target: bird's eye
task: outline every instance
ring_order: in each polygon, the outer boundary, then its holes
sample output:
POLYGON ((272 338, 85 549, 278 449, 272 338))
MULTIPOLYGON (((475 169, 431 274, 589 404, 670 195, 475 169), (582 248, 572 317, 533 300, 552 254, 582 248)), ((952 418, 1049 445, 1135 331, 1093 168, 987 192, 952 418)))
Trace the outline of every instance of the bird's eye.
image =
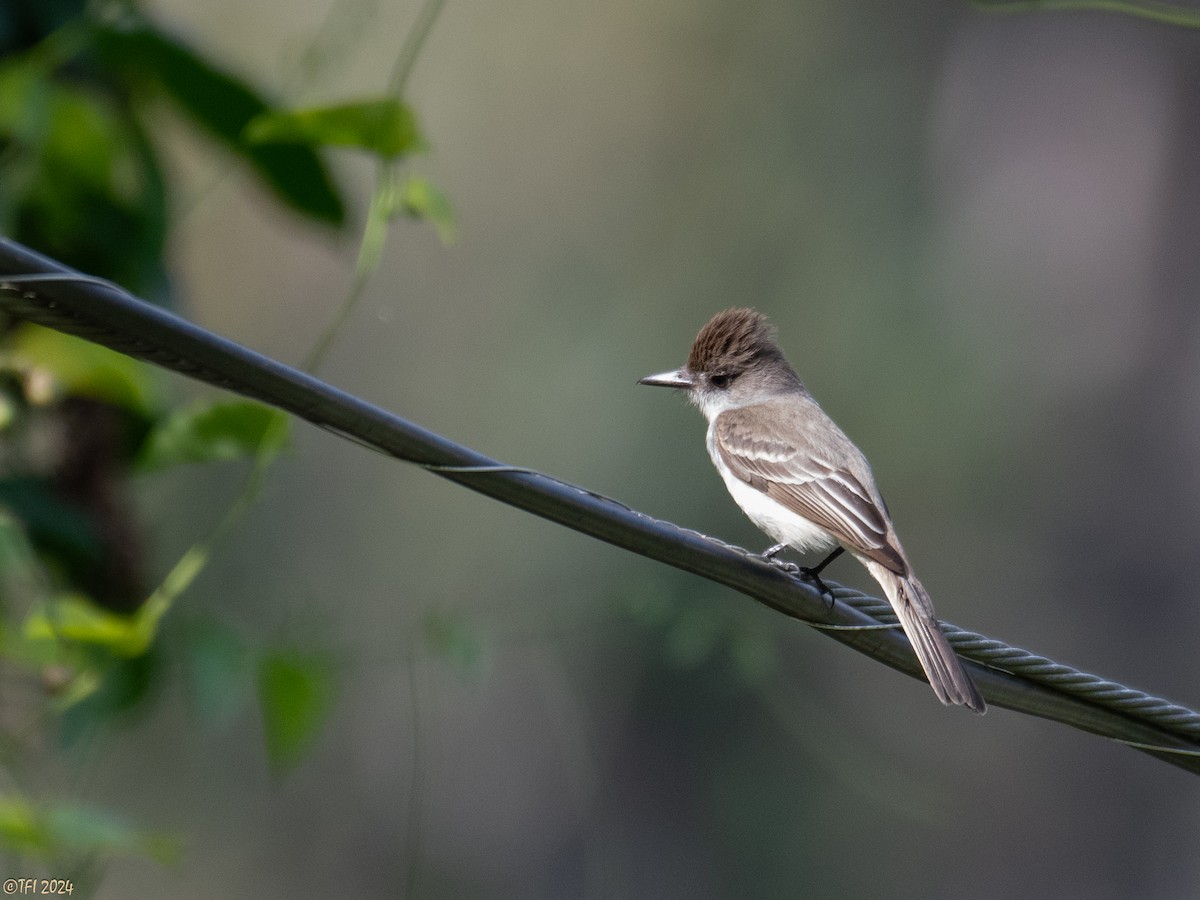
POLYGON ((720 389, 727 388, 733 381, 736 375, 725 373, 719 373, 711 376, 710 381, 713 386, 720 389))

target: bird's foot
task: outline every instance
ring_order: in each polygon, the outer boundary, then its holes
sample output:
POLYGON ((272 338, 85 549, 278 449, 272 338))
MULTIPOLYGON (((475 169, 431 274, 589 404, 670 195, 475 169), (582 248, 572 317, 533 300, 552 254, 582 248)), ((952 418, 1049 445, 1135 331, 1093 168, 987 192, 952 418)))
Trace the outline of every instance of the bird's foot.
POLYGON ((815 567, 802 569, 803 574, 815 583, 822 595, 828 599, 829 608, 833 607, 835 600, 831 590, 827 587, 820 577, 820 573, 832 562, 844 553, 844 547, 838 546, 815 567))
POLYGON ((801 574, 803 570, 799 565, 785 560, 778 559, 777 554, 787 548, 787 544, 780 543, 772 546, 761 554, 762 558, 791 575, 796 576, 801 574))
POLYGON ((763 552, 762 557, 771 563, 794 577, 801 577, 813 583, 818 589, 823 597, 827 599, 830 609, 835 604, 835 598, 832 592, 821 578, 820 574, 825 567, 844 552, 844 548, 838 547, 817 565, 813 567, 800 566, 794 563, 778 559, 776 555, 789 546, 779 542, 763 552))
MULTIPOLYGON (((793 574, 798 574, 810 581, 817 587, 823 597, 827 599, 829 607, 832 608, 835 602, 835 598, 832 592, 820 577, 821 572, 844 552, 844 547, 837 547, 817 565, 813 567, 804 567, 791 564, 778 563, 783 566, 791 566, 786 570, 793 574)), ((763 556, 773 561, 776 554, 788 545, 782 544, 777 544, 768 549, 763 556)))
POLYGON ((835 603, 835 598, 832 592, 821 578, 819 573, 824 566, 824 562, 816 567, 796 567, 801 575, 806 579, 812 582, 826 600, 830 609, 832 609, 835 603))

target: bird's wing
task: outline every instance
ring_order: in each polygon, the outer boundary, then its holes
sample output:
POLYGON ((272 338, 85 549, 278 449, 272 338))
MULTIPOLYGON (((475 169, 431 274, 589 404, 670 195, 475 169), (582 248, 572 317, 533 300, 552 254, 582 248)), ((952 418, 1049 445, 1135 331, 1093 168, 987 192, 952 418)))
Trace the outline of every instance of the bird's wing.
MULTIPOLYGON (((874 560, 901 575, 908 573, 907 561, 892 538, 886 511, 876 501, 870 488, 849 469, 832 464, 793 422, 755 417, 751 427, 743 410, 731 409, 720 414, 714 424, 716 444, 722 459, 734 475, 797 514, 828 531, 849 550, 874 560)), ((853 446, 846 438, 846 444, 854 452, 853 446)))

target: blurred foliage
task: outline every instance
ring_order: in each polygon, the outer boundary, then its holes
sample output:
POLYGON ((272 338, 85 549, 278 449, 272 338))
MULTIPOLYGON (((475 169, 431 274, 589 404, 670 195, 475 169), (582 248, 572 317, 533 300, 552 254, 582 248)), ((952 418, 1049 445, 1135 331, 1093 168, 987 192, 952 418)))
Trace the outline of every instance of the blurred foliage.
POLYGON ((331 707, 334 690, 334 675, 332 663, 323 655, 299 652, 289 649, 272 651, 263 656, 258 666, 258 690, 268 760, 276 774, 286 773, 301 760, 314 741, 331 707))
POLYGON ((400 194, 400 205, 403 212, 413 218, 429 221, 434 227, 442 243, 446 245, 453 244, 457 238, 457 227, 451 206, 445 194, 426 179, 414 175, 404 182, 400 194))
POLYGON ((312 141, 263 146, 243 137, 248 122, 275 111, 258 92, 143 16, 134 4, 109 4, 110 15, 88 12, 105 6, 76 3, 45 4, 33 0, 6 5, 0 24, 0 138, 5 176, 0 182, 0 230, 76 268, 110 279, 141 295, 162 298, 167 284, 162 259, 168 224, 168 193, 153 140, 159 100, 211 137, 245 165, 282 202, 311 221, 340 227, 345 221, 345 207, 312 141))
POLYGON ((384 99, 286 112, 262 113, 252 120, 245 129, 246 138, 256 144, 310 144, 361 149, 384 159, 395 159, 420 147, 420 137, 415 116, 410 108, 396 98, 384 99))
POLYGON ((140 468, 156 469, 184 463, 200 463, 232 460, 258 454, 273 455, 281 450, 287 434, 285 417, 281 412, 247 400, 197 404, 171 414, 162 420, 144 443, 137 461, 140 468))
POLYGON ((157 381, 151 377, 145 366, 129 357, 85 340, 40 327, 24 327, 13 331, 7 345, 14 357, 32 377, 42 377, 41 386, 53 384, 56 396, 86 397, 120 409, 148 421, 155 418, 163 402, 157 381))
MULTIPOLYGON (((311 748, 332 706, 335 678, 327 652, 287 646, 257 650, 226 623, 204 619, 184 623, 169 643, 162 640, 161 623, 257 494, 263 474, 287 442, 287 417, 253 402, 219 400, 173 410, 157 375, 145 365, 92 344, 20 322, 0 321, 0 652, 6 680, 34 687, 34 701, 10 709, 1 723, 10 785, 20 784, 25 746, 47 727, 64 746, 87 740, 143 711, 171 672, 181 672, 198 719, 211 725, 227 724, 252 696, 260 706, 267 761, 278 775, 291 770, 311 748), (149 590, 143 563, 145 537, 127 498, 129 478, 177 465, 252 459, 245 489, 212 533, 185 552, 156 590, 149 590)), ((0 5, 0 231, 78 269, 106 278, 157 302, 170 302, 164 257, 172 193, 154 137, 164 108, 194 126, 293 214, 325 230, 345 226, 346 206, 321 156, 326 148, 353 148, 377 156, 394 184, 397 160, 426 148, 413 111, 397 95, 292 111, 274 106, 260 91, 148 17, 134 1, 20 0, 0 5)), ((132 852, 165 861, 175 855, 174 843, 122 824, 111 814, 9 792, 0 796, 0 846, 14 863, 31 856, 61 871, 102 871, 104 859, 132 852)), ((410 179, 403 201, 377 197, 372 210, 426 219, 449 241, 454 225, 447 200, 428 183, 410 179)))
POLYGON ((63 866, 58 871, 71 874, 72 879, 79 879, 79 869, 94 855, 146 855, 168 864, 178 856, 179 848, 174 839, 133 828, 106 811, 65 804, 42 808, 17 795, 0 795, 0 840, 30 857, 63 866))
POLYGON ((297 212, 319 222, 342 225, 346 210, 311 142, 262 147, 244 137, 248 124, 271 109, 253 89, 228 73, 222 72, 182 43, 135 17, 117 27, 92 26, 90 38, 94 51, 107 70, 118 75, 132 92, 152 90, 172 102, 176 109, 246 162, 277 197, 297 212))
POLYGON ((184 674, 189 698, 192 708, 201 721, 215 727, 222 727, 229 724, 245 702, 250 686, 250 650, 246 643, 231 626, 214 619, 192 619, 186 626, 184 633, 184 674))

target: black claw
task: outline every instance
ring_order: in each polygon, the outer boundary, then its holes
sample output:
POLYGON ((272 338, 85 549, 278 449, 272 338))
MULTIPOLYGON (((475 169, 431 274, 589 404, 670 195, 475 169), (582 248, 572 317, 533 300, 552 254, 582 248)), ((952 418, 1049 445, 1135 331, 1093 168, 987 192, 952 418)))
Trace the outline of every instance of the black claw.
POLYGON ((824 570, 827 566, 841 555, 844 551, 844 547, 838 546, 820 563, 815 567, 803 571, 812 579, 820 590, 823 596, 827 597, 829 607, 831 610, 836 602, 831 590, 824 583, 820 577, 820 572, 824 570))
POLYGON ((817 567, 798 567, 801 574, 814 583, 823 597, 827 599, 829 608, 832 609, 835 604, 835 598, 832 592, 820 577, 819 572, 829 560, 828 559, 817 567))
POLYGON ((821 572, 844 552, 844 548, 838 546, 815 567, 805 567, 789 562, 776 559, 777 554, 788 547, 788 544, 780 543, 772 546, 762 553, 762 557, 792 575, 800 575, 814 583, 823 597, 827 598, 829 608, 833 607, 836 601, 832 592, 819 576, 821 572))
POLYGON ((820 577, 820 573, 844 552, 844 547, 838 546, 815 567, 802 567, 801 572, 814 583, 824 597, 828 598, 828 604, 831 609, 834 605, 835 599, 832 592, 820 577))

